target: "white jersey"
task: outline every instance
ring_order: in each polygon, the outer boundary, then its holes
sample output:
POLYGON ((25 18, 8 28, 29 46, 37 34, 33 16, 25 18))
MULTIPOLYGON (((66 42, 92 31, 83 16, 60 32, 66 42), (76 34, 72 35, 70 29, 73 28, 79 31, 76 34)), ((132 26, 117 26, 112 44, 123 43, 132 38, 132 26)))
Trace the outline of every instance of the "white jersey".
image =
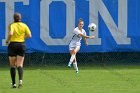
POLYGON ((78 35, 81 34, 86 35, 86 33, 84 29, 83 28, 81 32, 78 27, 76 27, 73 32, 73 35, 71 41, 70 39, 69 47, 72 47, 81 46, 81 42, 82 36, 78 35))

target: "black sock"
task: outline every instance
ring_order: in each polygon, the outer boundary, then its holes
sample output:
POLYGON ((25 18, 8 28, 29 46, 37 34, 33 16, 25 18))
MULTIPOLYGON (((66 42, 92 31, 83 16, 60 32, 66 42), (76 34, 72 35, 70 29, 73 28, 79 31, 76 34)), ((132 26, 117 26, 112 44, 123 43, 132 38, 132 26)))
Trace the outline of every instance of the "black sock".
POLYGON ((23 76, 23 67, 20 67, 19 65, 18 70, 19 80, 22 80, 23 76))
POLYGON ((16 72, 16 68, 15 67, 11 67, 10 71, 12 82, 13 86, 15 83, 16 72))

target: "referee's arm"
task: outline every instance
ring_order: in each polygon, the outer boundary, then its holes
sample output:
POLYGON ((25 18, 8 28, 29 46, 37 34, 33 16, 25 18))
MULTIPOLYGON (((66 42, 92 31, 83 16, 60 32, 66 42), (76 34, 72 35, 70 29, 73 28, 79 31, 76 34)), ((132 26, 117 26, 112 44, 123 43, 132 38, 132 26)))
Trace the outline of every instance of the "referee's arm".
POLYGON ((31 34, 27 34, 26 33, 25 38, 31 38, 33 36, 31 34))
POLYGON ((10 30, 8 33, 8 36, 6 41, 6 45, 9 43, 10 39, 13 35, 13 31, 10 30))
POLYGON ((32 37, 30 29, 29 30, 28 26, 26 26, 25 37, 26 38, 31 38, 32 37))

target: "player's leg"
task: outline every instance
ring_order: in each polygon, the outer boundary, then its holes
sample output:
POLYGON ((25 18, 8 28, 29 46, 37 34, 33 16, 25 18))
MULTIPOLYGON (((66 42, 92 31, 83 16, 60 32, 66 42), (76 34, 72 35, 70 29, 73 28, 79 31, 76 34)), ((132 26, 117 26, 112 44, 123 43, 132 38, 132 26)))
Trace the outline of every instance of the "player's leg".
POLYGON ((80 46, 77 46, 74 51, 75 51, 76 55, 75 53, 75 58, 73 62, 73 65, 76 71, 76 73, 78 73, 78 69, 76 57, 77 52, 80 50, 80 46))
POLYGON ((10 67, 10 71, 12 82, 12 88, 16 88, 16 80, 15 82, 16 74, 16 57, 11 57, 9 56, 10 67))
POLYGON ((70 54, 71 56, 70 60, 68 64, 68 67, 71 67, 71 65, 75 57, 75 55, 73 53, 74 50, 70 50, 70 54))
POLYGON ((68 67, 70 67, 75 58, 76 54, 80 49, 80 46, 75 47, 73 50, 70 50, 71 57, 69 63, 68 62, 68 67))
POLYGON ((76 57, 75 58, 73 62, 74 69, 76 70, 76 73, 78 73, 78 69, 76 57))

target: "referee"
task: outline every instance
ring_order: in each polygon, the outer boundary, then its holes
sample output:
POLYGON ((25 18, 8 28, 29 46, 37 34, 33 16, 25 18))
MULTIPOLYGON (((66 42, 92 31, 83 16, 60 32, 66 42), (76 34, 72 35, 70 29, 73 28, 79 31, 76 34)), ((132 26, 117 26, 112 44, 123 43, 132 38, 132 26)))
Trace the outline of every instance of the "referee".
POLYGON ((9 25, 9 29, 8 36, 6 42, 6 43, 8 46, 8 54, 10 65, 11 69, 10 67, 10 71, 12 82, 12 88, 16 88, 16 83, 15 79, 16 75, 16 69, 17 67, 19 78, 19 83, 18 88, 22 87, 23 71, 23 65, 24 59, 26 48, 26 46, 24 42, 25 42, 25 38, 31 38, 31 33, 27 25, 21 22, 21 14, 19 13, 15 13, 13 17, 14 18, 14 22, 9 25))

